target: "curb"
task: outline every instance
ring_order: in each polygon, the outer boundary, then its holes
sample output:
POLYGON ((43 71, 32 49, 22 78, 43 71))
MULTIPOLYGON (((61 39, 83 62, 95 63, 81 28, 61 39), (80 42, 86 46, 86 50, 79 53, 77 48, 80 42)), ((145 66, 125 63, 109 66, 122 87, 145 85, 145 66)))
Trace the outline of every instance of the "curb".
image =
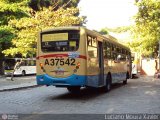
POLYGON ((1 92, 10 91, 14 91, 26 89, 31 88, 41 87, 43 85, 32 85, 30 86, 19 87, 13 88, 6 88, 5 90, 5 88, 1 90, 0 91, 1 92))
POLYGON ((6 76, 0 76, 0 78, 4 78, 6 76))

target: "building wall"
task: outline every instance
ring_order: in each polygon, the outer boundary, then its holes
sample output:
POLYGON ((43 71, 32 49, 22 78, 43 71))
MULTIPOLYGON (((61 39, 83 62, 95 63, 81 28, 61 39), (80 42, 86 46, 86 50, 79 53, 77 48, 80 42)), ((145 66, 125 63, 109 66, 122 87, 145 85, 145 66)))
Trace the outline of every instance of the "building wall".
POLYGON ((158 66, 158 60, 156 59, 145 59, 141 60, 141 73, 142 75, 155 76, 153 75, 157 72, 158 66))

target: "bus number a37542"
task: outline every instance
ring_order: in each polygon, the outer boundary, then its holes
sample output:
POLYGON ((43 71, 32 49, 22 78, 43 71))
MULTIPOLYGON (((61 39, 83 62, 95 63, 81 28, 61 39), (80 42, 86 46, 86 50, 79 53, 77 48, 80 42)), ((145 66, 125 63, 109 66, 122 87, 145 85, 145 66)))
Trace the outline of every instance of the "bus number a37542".
POLYGON ((69 58, 65 60, 64 58, 57 58, 53 59, 49 59, 51 60, 45 59, 45 64, 43 65, 51 65, 52 66, 57 65, 55 66, 60 65, 62 66, 66 64, 66 65, 71 66, 75 66, 76 64, 75 63, 75 59, 73 58, 69 58))

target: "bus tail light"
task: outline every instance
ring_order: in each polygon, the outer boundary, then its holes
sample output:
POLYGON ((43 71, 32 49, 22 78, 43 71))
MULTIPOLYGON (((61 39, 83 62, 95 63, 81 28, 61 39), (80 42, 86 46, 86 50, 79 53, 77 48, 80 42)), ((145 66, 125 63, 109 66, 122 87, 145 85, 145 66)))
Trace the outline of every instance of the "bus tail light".
POLYGON ((43 71, 44 73, 45 71, 44 67, 42 63, 39 64, 41 68, 43 71))
POLYGON ((39 64, 42 69, 43 65, 43 64, 41 63, 39 64))
POLYGON ((77 64, 78 68, 80 66, 80 62, 78 62, 77 64))
POLYGON ((74 68, 74 73, 76 73, 80 66, 80 62, 78 62, 75 69, 74 68))

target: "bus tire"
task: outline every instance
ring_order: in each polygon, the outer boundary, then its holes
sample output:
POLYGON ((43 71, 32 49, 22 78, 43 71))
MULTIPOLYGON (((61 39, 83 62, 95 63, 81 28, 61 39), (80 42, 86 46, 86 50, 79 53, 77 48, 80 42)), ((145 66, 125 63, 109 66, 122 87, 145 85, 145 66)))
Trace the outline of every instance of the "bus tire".
POLYGON ((127 79, 123 81, 124 86, 126 84, 127 84, 127 79))
POLYGON ((129 73, 127 72, 126 76, 126 80, 123 81, 124 86, 126 83, 127 85, 127 79, 129 79, 129 73))
POLYGON ((22 71, 22 76, 25 76, 26 74, 25 70, 22 71))
POLYGON ((105 92, 109 92, 111 90, 112 80, 111 74, 108 74, 106 80, 106 84, 103 88, 104 93, 105 92))
POLYGON ((70 86, 66 88, 68 89, 67 90, 72 93, 79 93, 80 91, 80 86, 70 86))

